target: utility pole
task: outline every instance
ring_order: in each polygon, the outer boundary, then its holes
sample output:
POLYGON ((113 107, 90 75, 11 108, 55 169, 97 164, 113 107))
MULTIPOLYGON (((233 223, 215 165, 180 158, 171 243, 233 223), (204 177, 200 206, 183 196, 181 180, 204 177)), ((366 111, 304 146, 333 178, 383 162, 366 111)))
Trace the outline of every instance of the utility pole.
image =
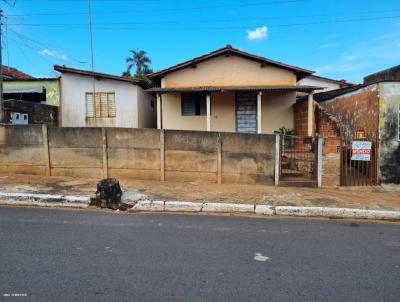
POLYGON ((93 75, 93 94, 92 98, 94 108, 95 106, 95 97, 96 93, 95 90, 96 82, 94 74, 94 59, 93 42, 93 38, 92 19, 92 4, 91 0, 88 0, 88 9, 89 23, 90 43, 91 64, 91 67, 93 75))
POLYGON ((3 24, 2 22, 3 14, 3 10, 0 9, 0 124, 4 123, 4 119, 3 98, 3 73, 2 54, 2 28, 3 24))

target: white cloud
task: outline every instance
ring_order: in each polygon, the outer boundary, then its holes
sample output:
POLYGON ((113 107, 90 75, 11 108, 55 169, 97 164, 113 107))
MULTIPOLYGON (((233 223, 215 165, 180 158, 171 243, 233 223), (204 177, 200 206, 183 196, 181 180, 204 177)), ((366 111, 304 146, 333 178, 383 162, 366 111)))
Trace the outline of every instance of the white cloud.
POLYGON ((351 47, 349 52, 339 53, 336 60, 331 61, 327 64, 314 68, 318 73, 328 77, 337 78, 345 78, 355 82, 362 81, 363 77, 371 73, 381 70, 390 66, 398 65, 400 58, 400 52, 398 49, 400 42, 399 40, 372 40, 365 41, 355 44, 351 47))
POLYGON ((338 43, 328 43, 326 44, 321 44, 319 47, 319 48, 324 49, 328 48, 332 48, 341 45, 338 43))
POLYGON ((265 26, 261 27, 259 27, 253 30, 247 30, 247 38, 252 41, 253 40, 259 40, 266 39, 268 36, 268 28, 265 26))
POLYGON ((356 54, 350 54, 346 55, 343 55, 343 59, 346 61, 352 61, 358 58, 358 55, 356 54))
POLYGON ((382 40, 386 40, 390 38, 394 37, 398 35, 399 34, 395 33, 391 32, 393 33, 386 33, 375 37, 374 40, 378 40, 376 41, 382 40))
POLYGON ((40 50, 39 54, 45 57, 52 57, 60 60, 67 61, 69 57, 61 52, 60 52, 53 50, 45 49, 41 51, 40 50))

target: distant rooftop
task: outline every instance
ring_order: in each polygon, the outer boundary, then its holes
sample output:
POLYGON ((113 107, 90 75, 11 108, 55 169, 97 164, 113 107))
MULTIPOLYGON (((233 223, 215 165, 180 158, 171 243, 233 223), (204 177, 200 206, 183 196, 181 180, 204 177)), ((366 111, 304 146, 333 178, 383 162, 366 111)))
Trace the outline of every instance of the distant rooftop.
POLYGON ((400 81, 400 65, 399 65, 374 73, 369 75, 365 77, 364 78, 364 84, 367 85, 387 81, 400 81))
POLYGON ((34 77, 19 70, 10 66, 2 65, 2 71, 4 80, 5 79, 20 80, 35 79, 34 77))
POLYGON ((63 66, 59 65, 54 65, 54 69, 59 72, 64 73, 72 73, 81 75, 86 76, 91 76, 97 78, 111 79, 114 80, 128 82, 139 84, 143 83, 142 82, 142 81, 133 77, 128 77, 120 76, 109 74, 104 73, 94 72, 87 70, 80 69, 68 67, 64 65, 63 66))

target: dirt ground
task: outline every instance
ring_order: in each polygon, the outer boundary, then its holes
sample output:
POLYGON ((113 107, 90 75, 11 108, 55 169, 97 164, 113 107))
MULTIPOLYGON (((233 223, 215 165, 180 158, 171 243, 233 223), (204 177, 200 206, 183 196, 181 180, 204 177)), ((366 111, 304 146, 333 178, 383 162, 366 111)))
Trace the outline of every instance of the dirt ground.
MULTIPOLYGON (((318 206, 372 209, 385 210, 400 210, 400 186, 359 187, 325 188, 320 189, 265 186, 261 185, 213 184, 198 182, 187 183, 132 180, 128 181, 121 181, 121 185, 124 191, 143 193, 153 200, 181 200, 199 202, 218 202, 277 205, 304 206, 318 206)), ((42 193, 70 195, 91 195, 95 194, 97 179, 81 179, 65 177, 46 177, 22 175, 0 175, 0 191, 9 192, 42 193)))

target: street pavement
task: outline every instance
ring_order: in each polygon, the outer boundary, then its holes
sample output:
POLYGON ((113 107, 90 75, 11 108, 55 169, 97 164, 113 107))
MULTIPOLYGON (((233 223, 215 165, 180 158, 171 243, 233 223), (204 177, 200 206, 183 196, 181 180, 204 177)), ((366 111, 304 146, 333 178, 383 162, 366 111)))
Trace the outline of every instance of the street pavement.
POLYGON ((0 301, 276 301, 400 301, 400 224, 344 220, 240 217, 194 215, 132 214, 96 211, 0 207, 0 301))

